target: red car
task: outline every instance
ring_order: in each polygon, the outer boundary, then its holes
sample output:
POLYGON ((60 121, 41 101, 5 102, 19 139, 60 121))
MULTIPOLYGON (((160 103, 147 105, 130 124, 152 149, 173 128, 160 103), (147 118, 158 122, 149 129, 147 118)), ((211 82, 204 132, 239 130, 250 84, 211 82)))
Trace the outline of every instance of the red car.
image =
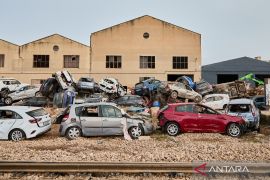
POLYGON ((206 106, 200 104, 192 103, 179 103, 175 104, 170 104, 161 109, 158 114, 159 123, 160 127, 164 130, 171 136, 175 136, 182 132, 201 132, 201 133, 205 132, 226 133, 230 136, 234 137, 238 137, 244 132, 246 127, 245 122, 241 117, 239 117, 222 114, 206 106))

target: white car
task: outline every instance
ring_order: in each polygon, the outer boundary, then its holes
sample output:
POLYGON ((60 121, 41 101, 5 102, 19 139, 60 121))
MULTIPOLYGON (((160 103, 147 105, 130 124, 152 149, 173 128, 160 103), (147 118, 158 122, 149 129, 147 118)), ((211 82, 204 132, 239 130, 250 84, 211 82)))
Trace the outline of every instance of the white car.
POLYGON ((7 94, 11 92, 13 92, 26 85, 29 85, 27 84, 23 84, 21 83, 17 80, 13 78, 0 78, 0 91, 6 91, 6 95, 7 94))
POLYGON ((171 91, 171 96, 174 100, 175 99, 178 97, 186 99, 190 99, 197 103, 201 101, 202 100, 202 96, 187 85, 184 84, 180 82, 174 82, 176 83, 168 84, 168 86, 171 91))
POLYGON ((112 78, 103 78, 105 79, 101 79, 99 83, 100 89, 105 92, 108 93, 112 94, 116 94, 120 96, 124 96, 126 93, 126 92, 124 88, 116 79, 112 78))
POLYGON ((222 110, 220 109, 225 109, 230 100, 229 95, 227 94, 211 94, 204 96, 204 97, 201 103, 207 106, 217 110, 217 109, 222 110))
POLYGON ((19 141, 25 139, 27 139, 32 138, 50 131, 51 127, 51 119, 49 115, 43 108, 23 106, 2 106, 4 107, 0 107, 0 139, 6 140, 19 141))
POLYGON ((39 94, 39 88, 34 86, 27 85, 22 87, 16 91, 12 93, 8 94, 6 98, 4 98, 4 102, 6 105, 10 105, 14 102, 24 99, 36 96, 39 96, 40 92, 39 94))

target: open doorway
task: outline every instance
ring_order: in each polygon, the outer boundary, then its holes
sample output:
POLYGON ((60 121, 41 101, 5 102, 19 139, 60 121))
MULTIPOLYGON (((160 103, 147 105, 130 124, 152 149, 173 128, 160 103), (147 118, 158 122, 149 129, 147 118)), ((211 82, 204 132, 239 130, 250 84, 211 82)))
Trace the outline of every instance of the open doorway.
POLYGON ((238 74, 218 74, 217 77, 217 84, 230 82, 233 81, 238 80, 239 77, 238 74))

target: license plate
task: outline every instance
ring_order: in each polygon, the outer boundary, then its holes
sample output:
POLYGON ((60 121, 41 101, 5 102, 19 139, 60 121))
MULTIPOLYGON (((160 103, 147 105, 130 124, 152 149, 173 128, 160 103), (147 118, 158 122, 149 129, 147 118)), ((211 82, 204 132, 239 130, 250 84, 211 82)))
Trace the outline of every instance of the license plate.
POLYGON ((47 121, 43 122, 43 125, 45 126, 50 124, 50 121, 47 121))

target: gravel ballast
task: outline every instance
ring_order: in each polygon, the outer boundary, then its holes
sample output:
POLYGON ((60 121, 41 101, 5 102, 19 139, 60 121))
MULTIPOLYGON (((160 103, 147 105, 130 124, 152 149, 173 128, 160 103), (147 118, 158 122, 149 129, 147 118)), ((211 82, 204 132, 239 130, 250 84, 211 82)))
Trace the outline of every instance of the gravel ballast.
POLYGON ((20 142, 0 141, 0 160, 18 160, 59 161, 75 161, 130 162, 181 162, 204 161, 257 162, 270 162, 270 136, 256 133, 249 133, 239 138, 234 138, 224 135, 212 133, 189 133, 181 134, 176 137, 171 137, 165 134, 158 132, 148 137, 144 137, 140 140, 127 141, 122 137, 82 137, 75 140, 68 140, 64 137, 59 137, 58 134, 59 125, 53 125, 53 130, 37 138, 26 140, 20 142))

